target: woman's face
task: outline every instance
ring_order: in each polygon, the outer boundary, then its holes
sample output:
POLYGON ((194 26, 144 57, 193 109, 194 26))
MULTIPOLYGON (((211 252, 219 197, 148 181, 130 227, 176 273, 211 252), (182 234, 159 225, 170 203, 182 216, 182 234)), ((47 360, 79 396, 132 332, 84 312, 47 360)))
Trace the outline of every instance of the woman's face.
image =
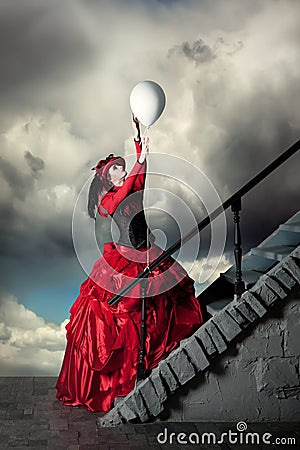
POLYGON ((108 171, 108 177, 113 184, 114 185, 122 185, 127 174, 123 165, 116 163, 111 166, 108 171))

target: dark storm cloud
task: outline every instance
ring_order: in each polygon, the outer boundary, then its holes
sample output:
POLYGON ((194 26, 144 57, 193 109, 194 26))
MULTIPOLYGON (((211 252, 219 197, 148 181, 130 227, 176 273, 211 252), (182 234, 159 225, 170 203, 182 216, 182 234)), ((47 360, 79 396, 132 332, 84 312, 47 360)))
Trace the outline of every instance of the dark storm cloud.
POLYGON ((71 231, 71 222, 72 218, 71 213, 62 211, 54 216, 49 216, 47 220, 39 218, 40 214, 37 210, 44 207, 38 203, 33 211, 26 211, 26 213, 17 210, 12 202, 5 204, 0 204, 1 212, 0 224, 1 228, 0 240, 1 256, 7 256, 20 259, 33 259, 38 260, 44 258, 46 254, 49 259, 74 257, 74 250, 71 231))
MULTIPOLYGON (((251 112, 252 117, 246 125, 244 122, 245 116, 240 124, 238 120, 235 128, 228 127, 227 136, 219 147, 209 154, 207 158, 208 169, 219 184, 229 186, 231 191, 237 189, 271 162, 299 138, 299 131, 292 128, 284 117, 277 117, 272 120, 272 124, 274 128, 269 134, 264 134, 263 129, 271 119, 265 119, 264 125, 264 119, 259 113, 260 104, 258 98, 257 109, 251 112)), ((296 187, 298 183, 296 176, 292 183, 296 187)), ((285 164, 291 164, 290 169, 293 170, 293 161, 285 164)), ((290 185, 289 190, 293 187, 290 185)))
MULTIPOLYGON (((195 61, 195 65, 189 68, 189 82, 183 85, 192 98, 193 123, 189 130, 189 141, 195 150, 194 157, 203 168, 224 201, 277 157, 300 137, 299 108, 300 89, 299 72, 295 69, 299 56, 299 34, 294 21, 286 19, 288 26, 279 27, 278 35, 269 28, 268 33, 263 32, 262 24, 275 23, 280 12, 271 10, 264 18, 247 24, 251 32, 217 38, 212 46, 205 50, 205 44, 201 39, 182 43, 171 48, 168 55, 177 56, 172 63, 178 67, 178 77, 187 75, 180 66, 187 68, 183 61, 189 59, 195 61), (211 64, 198 64, 206 61, 205 54, 211 64), (274 48, 274 39, 278 39, 277 44, 278 48, 274 48)), ((243 211, 242 215, 244 231, 243 240, 245 251, 256 245, 269 235, 279 224, 285 221, 297 211, 300 202, 299 187, 299 155, 295 155, 265 180, 243 199, 243 211)), ((228 211, 228 245, 233 247, 233 220, 228 211)))
POLYGON ((76 7, 70 7, 70 2, 50 2, 29 0, 25 2, 19 0, 13 2, 6 0, 1 2, 0 26, 0 53, 1 57, 0 88, 3 94, 27 83, 33 83, 45 80, 57 79, 58 76, 65 75, 80 65, 86 64, 92 54, 92 47, 80 21, 80 14, 76 7))
POLYGON ((0 225, 1 229, 0 238, 0 243, 1 255, 19 259, 34 258, 36 259, 43 258, 46 253, 50 258, 60 257, 69 257, 74 255, 71 233, 71 211, 62 209, 55 211, 55 198, 52 199, 52 210, 48 217, 45 208, 45 204, 41 201, 37 195, 37 180, 38 176, 44 168, 45 164, 42 158, 36 157, 29 151, 25 151, 24 157, 32 173, 27 173, 2 157, 0 157, 0 176, 5 180, 9 187, 9 193, 0 200, 0 225))
POLYGON ((56 258, 59 257, 74 257, 74 248, 72 239, 71 220, 71 216, 61 214, 56 216, 56 222, 45 226, 44 232, 40 239, 40 242, 49 256, 56 258))
POLYGON ((7 342, 10 338, 12 334, 10 330, 7 327, 4 322, 4 317, 1 317, 1 313, 0 316, 0 343, 7 342))
MULTIPOLYGON (((206 172, 215 185, 223 200, 227 198, 222 191, 224 186, 231 195, 235 192, 300 138, 300 126, 296 124, 296 104, 299 93, 298 80, 291 78, 280 86, 276 85, 276 91, 271 85, 267 85, 263 79, 255 85, 250 97, 237 96, 232 108, 225 116, 215 114, 215 125, 223 130, 224 138, 206 154, 205 159, 206 172)), ((265 238, 276 228, 296 212, 299 207, 300 198, 299 191, 299 154, 296 154, 270 175, 243 198, 242 222, 244 231, 243 239, 245 251, 261 242, 265 238)), ((233 221, 229 212, 228 235, 233 236, 233 221)), ((192 133, 197 140, 197 132, 192 133)), ((220 92, 220 105, 222 102, 222 97, 220 92)), ((233 245, 232 238, 228 245, 233 245)))
POLYGON ((32 176, 23 173, 15 166, 11 163, 0 156, 0 171, 4 179, 10 187, 13 193, 12 197, 16 197, 21 200, 25 199, 28 192, 34 188, 34 182, 32 176))
MULTIPOLYGON (((211 118, 213 123, 225 132, 221 145, 216 145, 212 151, 206 155, 205 169, 222 195, 223 185, 231 191, 239 187, 275 156, 276 151, 283 149, 296 133, 289 123, 288 105, 285 98, 290 92, 295 92, 295 80, 286 81, 286 91, 280 94, 280 90, 274 91, 265 82, 261 88, 259 79, 255 81, 256 88, 247 99, 238 91, 228 93, 234 99, 233 106, 225 111, 221 111, 223 93, 227 91, 227 86, 220 84, 215 69, 204 78, 200 73, 199 78, 207 94, 210 109, 215 111, 211 118), (274 95, 278 100, 278 104, 265 101, 274 95), (269 125, 276 131, 270 140, 269 125)), ((15 90, 29 99, 26 83, 31 81, 34 86, 42 80, 46 91, 53 81, 55 86, 58 74, 68 73, 78 66, 77 76, 84 64, 85 58, 90 57, 98 41, 91 45, 74 7, 67 9, 68 2, 60 4, 55 2, 30 2, 3 2, 1 9, 0 26, 0 50, 3 55, 3 61, 0 82, 3 90, 7 91, 12 84, 15 90)), ((11 223, 6 225, 7 235, 14 231, 14 237, 10 247, 4 243, 2 250, 15 255, 21 254, 23 249, 28 256, 26 247, 37 254, 70 255, 74 252, 70 238, 70 214, 57 213, 53 203, 52 217, 39 228, 33 211, 32 223, 7 206, 7 217, 11 217, 11 223), (27 234, 17 227, 21 219, 27 228, 27 234)), ((170 55, 174 55, 175 64, 180 63, 178 73, 174 70, 174 78, 181 78, 180 68, 187 70, 191 80, 191 72, 213 66, 219 60, 215 47, 207 43, 205 39, 186 40, 182 38, 179 45, 174 45, 170 51, 170 55), (195 60, 195 65, 186 63, 195 60)), ((43 171, 44 165, 43 159, 36 156, 29 149, 25 154, 25 158, 31 170, 31 175, 22 174, 12 164, 0 160, 4 177, 13 190, 14 196, 22 200, 33 187, 37 174, 43 171)), ((192 93, 195 106, 194 125, 189 128, 189 138, 197 149, 202 149, 202 143, 198 139, 203 107, 203 97, 197 98, 199 86, 196 82, 192 93)), ((86 2, 93 3, 97 9, 99 30, 101 29, 102 11, 104 2, 86 2)), ((249 18, 253 12, 249 4, 250 12, 244 7, 238 7, 239 18, 249 18)), ((37 101, 41 102, 41 97, 30 88, 32 105, 37 101)), ((219 42, 226 54, 230 54, 230 48, 225 48, 226 39, 219 37, 219 42)), ((229 7, 228 12, 234 25, 240 27, 242 22, 236 21, 229 7)), ((264 212, 263 205, 256 207, 259 219, 264 212)), ((106 41, 106 58, 109 63, 110 47, 106 41)), ((289 187, 286 192, 291 199, 294 191, 289 187)), ((171 239, 176 233, 168 223, 171 239)), ((170 91, 170 97, 176 98, 176 93, 170 91)), ((223 21, 221 13, 218 17, 218 22, 223 21)), ((140 60, 139 68, 147 61, 140 60)), ((63 99, 59 106, 64 111, 63 99)), ((111 75, 116 70, 112 64, 111 75)), ((36 208, 43 208, 43 204, 38 204, 36 208)), ((120 30, 114 24, 116 33, 120 30)), ((124 20, 119 17, 119 25, 124 20)), ((209 2, 204 2, 208 9, 209 2)), ((183 25, 188 29, 188 22, 183 25)), ((31 102, 26 105, 31 109, 31 102)), ((49 190, 46 195, 53 195, 49 190)), ((210 18, 216 19, 213 13, 210 18)), ((119 2, 111 2, 115 6, 119 2)), ((197 36, 197 28, 193 36, 197 36)), ((176 42, 174 37, 170 42, 176 42)), ((239 35, 235 41, 239 42, 239 35)), ((189 2, 194 5, 198 2, 189 2)), ((110 75, 108 70, 106 78, 110 75)))
POLYGON ((45 166, 45 164, 42 158, 38 157, 36 157, 28 150, 29 151, 25 151, 24 157, 28 164, 31 169, 32 173, 33 176, 36 177, 40 174, 38 173, 43 170, 45 166))
POLYGON ((179 45, 174 46, 173 48, 169 50, 168 56, 172 56, 174 54, 183 54, 186 58, 194 61, 198 64, 202 63, 207 62, 215 58, 215 55, 213 51, 210 46, 206 44, 201 38, 191 43, 186 41, 179 45))

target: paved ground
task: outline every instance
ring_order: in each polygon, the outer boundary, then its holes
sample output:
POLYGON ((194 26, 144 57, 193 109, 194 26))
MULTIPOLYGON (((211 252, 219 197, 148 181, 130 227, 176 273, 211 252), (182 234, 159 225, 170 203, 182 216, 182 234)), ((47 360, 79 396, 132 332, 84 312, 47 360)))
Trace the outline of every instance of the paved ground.
MULTIPOLYGON (((97 429, 96 422, 101 413, 92 413, 81 408, 65 407, 57 400, 55 386, 56 378, 50 377, 0 377, 0 449, 26 450, 30 449, 73 450, 112 450, 135 449, 143 450, 147 448, 155 449, 184 448, 219 449, 223 450, 244 448, 249 449, 270 448, 270 446, 246 446, 222 444, 210 445, 199 445, 175 444, 179 433, 184 433, 194 439, 196 434, 201 437, 204 432, 215 433, 218 440, 222 433, 231 429, 236 430, 236 424, 231 424, 177 423, 158 422, 144 425, 130 424, 115 428, 105 428, 97 429), (160 432, 160 444, 156 438, 160 432)), ((255 431, 262 434, 267 432, 272 433, 272 439, 276 437, 296 438, 296 445, 283 446, 276 444, 275 449, 286 448, 300 448, 300 424, 291 423, 289 424, 248 424, 248 431, 255 431)), ((187 437, 181 436, 181 439, 185 441, 187 437)))

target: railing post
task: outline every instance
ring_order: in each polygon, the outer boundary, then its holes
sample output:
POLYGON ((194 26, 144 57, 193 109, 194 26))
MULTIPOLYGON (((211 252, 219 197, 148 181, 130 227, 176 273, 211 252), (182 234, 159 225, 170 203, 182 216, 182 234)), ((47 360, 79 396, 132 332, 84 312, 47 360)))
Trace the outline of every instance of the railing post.
POLYGON ((231 205, 231 209, 233 213, 234 227, 234 247, 235 267, 236 271, 235 273, 234 296, 235 299, 240 299, 241 295, 245 290, 245 285, 242 279, 242 270, 241 266, 242 262, 242 250, 241 241, 240 222, 241 198, 239 198, 231 205))
POLYGON ((147 276, 141 280, 140 287, 142 304, 141 315, 141 346, 139 356, 139 361, 137 369, 137 375, 136 380, 137 382, 142 380, 146 378, 145 361, 145 352, 146 332, 147 334, 146 325, 146 292, 148 287, 149 281, 147 276))

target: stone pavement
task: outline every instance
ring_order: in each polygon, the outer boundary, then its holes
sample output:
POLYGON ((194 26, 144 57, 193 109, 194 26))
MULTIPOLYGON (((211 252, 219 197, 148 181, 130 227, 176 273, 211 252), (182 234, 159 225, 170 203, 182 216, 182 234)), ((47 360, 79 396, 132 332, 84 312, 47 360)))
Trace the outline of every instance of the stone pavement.
MULTIPOLYGON (((25 450, 31 449, 70 450, 93 450, 154 449, 198 448, 205 449, 220 449, 224 450, 244 448, 251 449, 266 448, 259 445, 250 445, 244 446, 223 444, 199 445, 176 444, 176 440, 179 433, 184 433, 188 436, 202 435, 203 432, 214 433, 219 440, 221 434, 230 428, 236 431, 236 424, 214 423, 160 422, 144 424, 128 424, 112 428, 97 428, 96 422, 101 413, 92 413, 80 407, 67 407, 61 404, 56 398, 55 377, 0 377, 0 450, 4 449, 25 450), (157 438, 159 432, 161 440, 159 445, 157 438)), ((248 430, 264 433, 268 432, 275 436, 297 439, 295 444, 284 446, 276 445, 276 449, 285 448, 299 448, 300 438, 300 424, 294 423, 284 424, 249 424, 248 430)))

